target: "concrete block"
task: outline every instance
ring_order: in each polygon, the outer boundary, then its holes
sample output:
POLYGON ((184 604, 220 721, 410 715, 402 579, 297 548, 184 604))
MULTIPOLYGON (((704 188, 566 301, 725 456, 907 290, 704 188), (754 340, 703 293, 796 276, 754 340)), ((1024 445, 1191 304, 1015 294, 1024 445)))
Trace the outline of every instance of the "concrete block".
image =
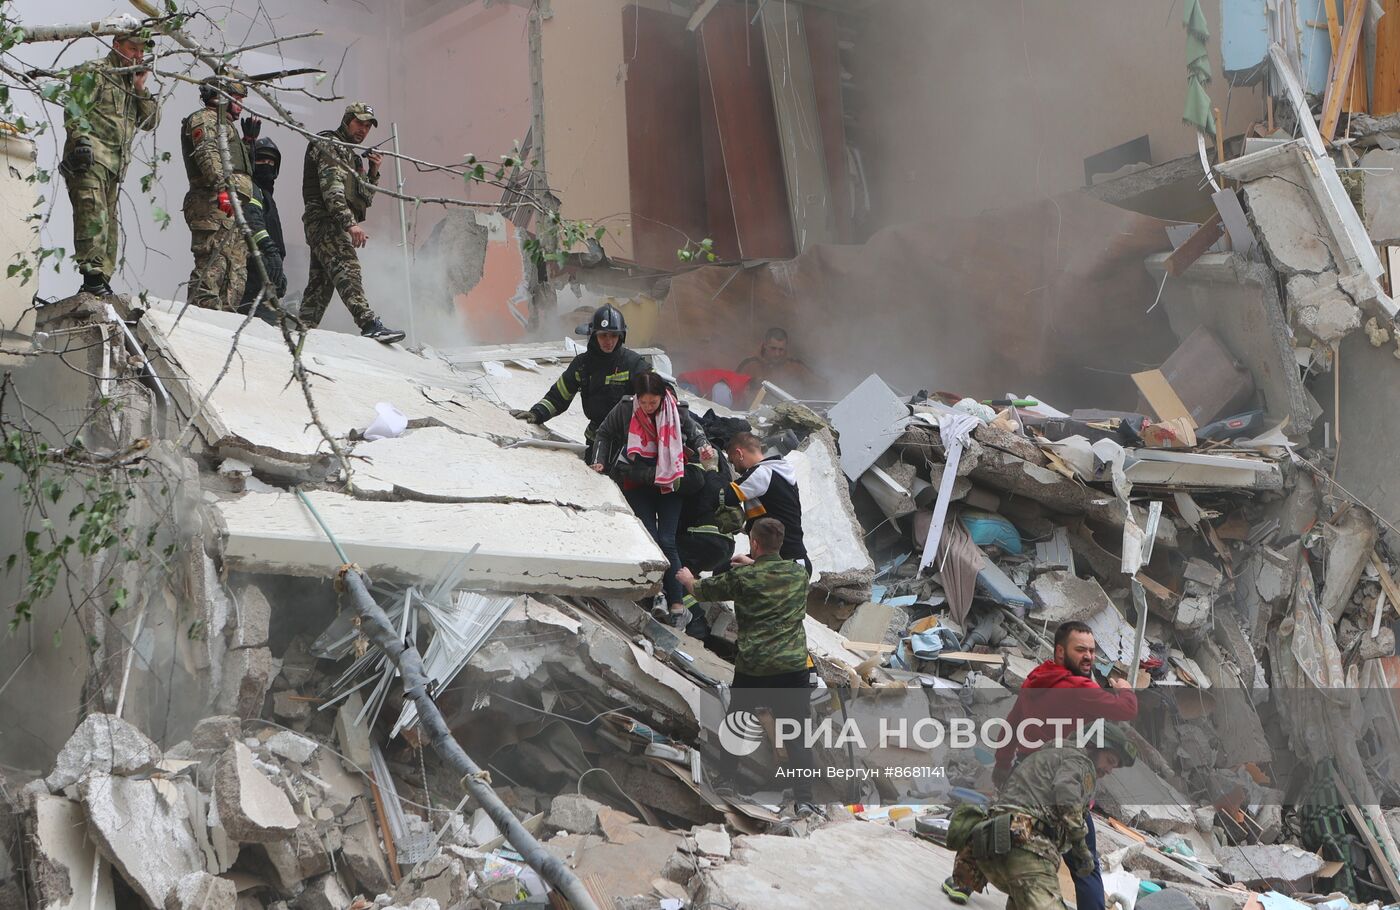
POLYGON ((1336 272, 1328 272, 1321 275, 1296 275, 1289 279, 1285 287, 1285 300, 1292 325, 1308 336, 1328 346, 1361 327, 1363 313, 1338 283, 1336 272))
POLYGON ((346 910, 352 902, 352 896, 347 893, 334 874, 328 874, 309 883, 295 902, 296 910, 346 910))
POLYGON ((197 723, 191 735, 191 744, 199 752, 221 752, 234 742, 239 741, 242 735, 242 723, 240 718, 230 715, 219 715, 205 718, 197 723))
POLYGON ((268 749, 276 755, 299 765, 307 763, 312 757, 320 745, 316 741, 289 731, 279 731, 267 740, 265 744, 268 749))
POLYGON ((297 829, 293 837, 260 845, 280 882, 280 889, 285 893, 294 893, 300 890, 300 883, 310 878, 331 871, 332 867, 331 855, 315 823, 303 822, 297 829))
POLYGON ((185 875, 204 870, 205 858, 194 836, 187 804, 173 784, 164 780, 131 778, 94 774, 85 778, 78 786, 89 831, 102 854, 150 907, 164 907, 167 897, 185 875))
POLYGON ((884 604, 867 602, 858 607, 840 630, 842 636, 851 641, 879 644, 889 641, 900 632, 908 620, 908 614, 900 608, 884 604))
POLYGON ((436 901, 441 907, 459 907, 472 895, 472 884, 469 873, 460 860, 446 853, 441 853, 423 862, 409 875, 404 878, 391 894, 395 904, 406 904, 422 898, 429 898, 436 901))
POLYGON ((262 647, 268 645, 268 640, 272 608, 265 594, 257 584, 249 583, 234 592, 235 612, 236 621, 232 638, 232 647, 241 648, 262 647))
POLYGON ((1248 846, 1225 846, 1217 849, 1217 857, 1223 869, 1234 881, 1245 884, 1250 889, 1296 891, 1324 865, 1323 859, 1316 854, 1292 845, 1252 845, 1248 846))
POLYGON ((303 699, 296 697, 299 693, 287 691, 273 693, 273 713, 275 717, 284 722, 297 723, 311 719, 313 707, 312 703, 303 699))
POLYGON ((1258 229, 1259 235, 1275 267, 1286 274, 1321 272, 1333 266, 1332 252, 1325 239, 1310 194, 1291 181, 1278 177, 1265 177, 1246 184, 1243 189, 1246 205, 1258 229))
POLYGON ((236 649, 226 655, 223 664, 223 676, 217 706, 220 711, 247 719, 261 716, 268 690, 278 671, 278 665, 266 647, 236 649))
POLYGON ((1052 629, 1059 624, 1071 620, 1085 621, 1106 609, 1113 609, 1113 604, 1098 582, 1092 579, 1082 579, 1067 571, 1052 571, 1044 573, 1032 580, 1028 587, 1031 596, 1037 606, 1032 612, 1037 622, 1046 623, 1052 629))
POLYGON ((165 910, 235 910, 237 903, 237 890, 233 880, 217 877, 201 870, 184 875, 166 897, 165 910))
POLYGON ((363 708, 363 703, 358 693, 351 693, 341 704, 337 711, 335 723, 336 738, 340 745, 340 751, 351 763, 365 773, 371 768, 372 754, 369 729, 364 723, 356 723, 356 718, 363 708))
POLYGON ((158 747, 134 726, 113 715, 93 714, 85 718, 72 735, 55 760, 55 770, 44 780, 51 792, 58 792, 92 774, 137 775, 149 773, 162 756, 158 747))
POLYGON ((358 886, 363 892, 377 894, 387 892, 392 886, 387 860, 381 847, 378 833, 372 821, 366 818, 343 827, 340 853, 358 886))
POLYGON ((80 805, 63 797, 42 793, 35 797, 30 820, 30 854, 29 877, 32 905, 40 910, 87 910, 94 906, 99 910, 111 910, 115 907, 111 867, 105 859, 100 860, 95 899, 93 893, 92 867, 97 855, 96 848, 87 836, 87 824, 80 805))
POLYGON ((299 820, 283 790, 271 781, 255 766, 252 752, 240 742, 232 745, 219 761, 215 774, 214 792, 220 820, 229 837, 243 843, 264 843, 287 838, 298 828, 299 820))
POLYGON ((592 834, 599 830, 598 815, 603 806, 598 802, 576 794, 563 794, 554 798, 550 805, 550 809, 545 821, 546 828, 561 830, 578 834, 592 834))
POLYGON ((1352 594, 1375 548, 1378 532, 1376 523, 1364 509, 1351 508, 1336 521, 1323 524, 1322 528, 1326 547, 1326 567, 1319 601, 1323 610, 1335 623, 1350 604, 1352 594))
POLYGON ((692 829, 691 835, 695 841, 698 853, 709 856, 724 858, 730 858, 732 851, 732 843, 729 833, 725 830, 702 827, 692 829))

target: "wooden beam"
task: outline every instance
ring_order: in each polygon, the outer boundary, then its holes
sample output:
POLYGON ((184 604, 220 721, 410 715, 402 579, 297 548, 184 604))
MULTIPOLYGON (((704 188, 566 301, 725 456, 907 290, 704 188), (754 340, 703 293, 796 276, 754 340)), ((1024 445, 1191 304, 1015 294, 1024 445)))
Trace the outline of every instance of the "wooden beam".
POLYGON ((1324 142, 1332 142, 1356 64, 1364 15, 1365 0, 1350 0, 1338 49, 1332 60, 1319 129, 1324 142))
POLYGON ((1205 253, 1224 234, 1224 226, 1220 215, 1217 211, 1165 259, 1166 272, 1172 276, 1179 276, 1205 253))

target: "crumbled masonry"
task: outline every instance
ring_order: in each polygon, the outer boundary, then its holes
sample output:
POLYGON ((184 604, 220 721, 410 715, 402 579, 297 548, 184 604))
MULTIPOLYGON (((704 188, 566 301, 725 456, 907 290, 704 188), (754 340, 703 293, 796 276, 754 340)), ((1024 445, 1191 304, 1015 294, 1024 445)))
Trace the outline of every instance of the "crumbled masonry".
MULTIPOLYGON (((793 784, 796 748, 774 749, 767 710, 737 711, 734 657, 745 614, 730 603, 695 603, 680 629, 653 613, 667 560, 614 481, 579 458, 587 423, 575 407, 543 427, 514 418, 558 381, 579 346, 538 329, 592 292, 572 269, 625 272, 656 320, 692 326, 667 282, 693 284, 788 280, 795 301, 849 258, 889 254, 876 240, 773 261, 759 256, 657 276, 622 259, 525 270, 514 293, 531 308, 531 342, 436 351, 309 329, 297 354, 311 391, 305 395, 280 328, 159 298, 78 295, 39 306, 14 387, 85 455, 119 453, 151 471, 120 491, 159 568, 99 552, 84 569, 121 580, 124 602, 44 600, 32 630, 71 610, 83 631, 0 671, 0 910, 500 910, 511 907, 629 910, 942 907, 955 853, 946 846, 957 806, 996 805, 995 744, 814 743, 815 806, 793 784), (539 312, 545 290, 561 313, 539 312)), ((1400 251, 1400 117, 1347 112, 1341 140, 1320 135, 1285 46, 1260 51, 1273 104, 1249 133, 1174 162, 1128 162, 1087 178, 1092 188, 1036 202, 1083 223, 1114 203, 1123 219, 1059 259, 989 277, 987 263, 935 264, 980 297, 1035 300, 1020 283, 1046 269, 1121 321, 1075 347, 1074 308, 1029 309, 1035 327, 1074 354, 1056 363, 1009 331, 973 383, 929 347, 923 390, 897 382, 893 351, 921 343, 891 324, 891 362, 832 365, 832 400, 800 400, 770 383, 755 408, 734 411, 680 389, 719 450, 738 422, 793 467, 812 572, 804 626, 815 686, 808 711, 834 730, 860 709, 931 722, 1005 716, 1054 651, 1060 623, 1082 622, 1093 632, 1092 678, 1138 699, 1126 736, 1138 760, 1094 781, 1092 816, 1108 906, 1117 910, 1389 910, 1400 904, 1400 390, 1400 329, 1392 285, 1400 251), (1152 334, 1110 357, 1094 347, 1117 332, 1152 334)), ((497 294, 493 243, 527 233, 524 223, 486 215, 448 221, 429 245, 459 258, 434 294, 453 307, 455 284, 497 294)), ((666 375, 683 374, 693 350, 645 350, 666 375)), ((948 284, 909 304, 940 314, 960 305, 948 284)), ((994 211, 967 223, 1001 241, 1011 213, 994 211)), ((1007 896, 991 888, 970 898, 973 910, 1007 906, 1007 896)), ((918 225, 881 238, 913 256, 918 225)), ((41 515, 64 534, 66 502, 41 515)))

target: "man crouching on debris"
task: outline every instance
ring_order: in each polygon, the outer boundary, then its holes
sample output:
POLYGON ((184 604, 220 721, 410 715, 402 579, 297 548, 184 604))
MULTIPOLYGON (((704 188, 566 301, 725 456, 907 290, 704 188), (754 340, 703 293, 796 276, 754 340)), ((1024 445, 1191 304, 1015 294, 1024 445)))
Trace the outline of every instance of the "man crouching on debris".
MULTIPOLYGON (((1027 677, 1006 720, 1014 731, 1021 723, 1052 720, 1084 720, 1130 721, 1138 715, 1137 695, 1125 680, 1110 677, 1108 689, 1101 688, 1093 676, 1096 654, 1096 641, 1090 626, 1078 621, 1067 621, 1058 627, 1055 634, 1053 658, 1036 667, 1027 677)), ((1105 893, 1097 859, 1096 838, 1092 816, 1088 816, 1086 842, 1093 861, 1082 875, 1066 857, 1074 876, 1077 910, 1105 910, 1105 893)), ((1033 752, 1034 748, 1019 736, 997 751, 993 780, 999 787, 1011 777, 1013 767, 1033 752)))
POLYGON ((949 832, 949 846, 957 849, 953 876, 944 882, 944 890, 955 903, 966 904, 969 893, 980 891, 989 882, 1008 894, 1007 910, 1061 910, 1058 868, 1063 854, 1076 876, 1092 869, 1096 861, 1087 844, 1089 806, 1097 778, 1135 763, 1137 752, 1122 726, 1106 723, 1099 744, 1083 750, 1067 746, 1044 748, 1017 764, 1000 795, 981 822, 977 808, 965 805, 956 811, 949 832))
MULTIPOLYGON (((733 557, 734 568, 699 582, 687 568, 680 569, 676 579, 700 602, 733 601, 737 625, 737 652, 730 713, 767 707, 777 716, 801 721, 807 718, 809 691, 814 685, 804 624, 809 580, 808 571, 800 564, 780 556, 785 534, 783 523, 771 518, 759 518, 749 530, 750 555, 733 557), (794 690, 783 694, 772 690, 794 690)), ((786 744, 794 779, 795 811, 799 818, 820 814, 813 801, 811 749, 800 736, 786 744)))

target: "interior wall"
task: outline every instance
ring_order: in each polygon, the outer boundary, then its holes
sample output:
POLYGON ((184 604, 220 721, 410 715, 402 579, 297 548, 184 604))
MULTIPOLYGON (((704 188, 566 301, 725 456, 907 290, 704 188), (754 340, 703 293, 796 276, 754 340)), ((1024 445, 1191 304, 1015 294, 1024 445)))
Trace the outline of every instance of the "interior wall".
MULTIPOLYGON (((608 230, 602 243, 609 256, 632 260, 633 250, 626 101, 627 66, 639 49, 624 45, 621 15, 632 0, 592 0, 588 2, 554 2, 541 30, 546 151, 550 185, 561 200, 565 218, 588 220, 608 230)), ((658 0, 641 0, 640 7, 669 12, 671 4, 658 0)))
MULTIPOLYGON (((862 148, 875 206, 870 228, 978 212, 1056 194, 1084 184, 1083 158, 1148 133, 1155 163, 1196 152, 1195 132, 1181 121, 1185 97, 1185 36, 1180 5, 1153 0, 1024 0, 972 3, 955 0, 887 0, 876 6, 856 42, 853 96, 861 107, 862 148)), ((1220 72, 1218 4, 1202 4, 1212 30, 1210 53, 1215 77, 1207 89, 1226 117, 1226 135, 1238 134, 1265 114, 1262 88, 1231 88, 1220 72)))

